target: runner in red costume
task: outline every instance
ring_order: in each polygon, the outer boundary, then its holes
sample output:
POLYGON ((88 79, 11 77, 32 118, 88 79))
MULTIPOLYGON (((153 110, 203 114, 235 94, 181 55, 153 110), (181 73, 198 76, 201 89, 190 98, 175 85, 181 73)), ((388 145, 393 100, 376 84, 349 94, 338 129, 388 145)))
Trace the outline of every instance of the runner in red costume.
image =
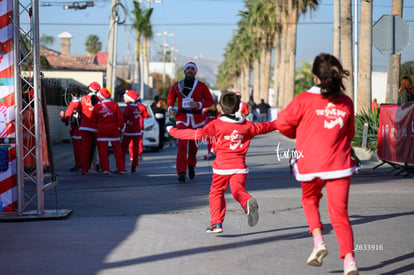
POLYGON ((82 168, 81 145, 81 135, 79 130, 80 124, 80 115, 76 110, 80 102, 80 96, 81 90, 77 89, 73 89, 71 93, 72 99, 67 108, 65 112, 62 110, 60 114, 62 122, 66 123, 70 123, 70 135, 72 139, 72 144, 75 164, 73 168, 70 169, 71 172, 78 171, 82 168))
POLYGON ((132 143, 132 154, 129 155, 132 160, 131 165, 131 173, 136 173, 136 168, 139 164, 139 137, 142 136, 140 120, 141 115, 137 103, 138 97, 140 95, 133 90, 127 90, 124 95, 124 101, 126 104, 123 114, 125 122, 125 129, 123 135, 121 147, 123 152, 124 158, 125 159, 130 143, 132 143))
POLYGON ((321 266, 323 259, 328 253, 327 247, 322 236, 323 225, 321 221, 319 211, 319 203, 322 196, 322 188, 326 188, 327 201, 330 220, 338 241, 340 253, 340 258, 344 259, 344 275, 356 275, 358 271, 353 251, 354 247, 353 234, 348 214, 348 202, 350 183, 350 177, 355 170, 355 164, 351 158, 351 141, 355 133, 353 101, 344 92, 343 78, 349 75, 348 71, 344 70, 338 59, 328 54, 320 54, 314 60, 312 70, 314 80, 318 86, 298 95, 288 106, 279 113, 276 122, 277 129, 283 134, 291 138, 296 138, 296 150, 298 158, 292 162, 293 170, 297 180, 302 182, 302 203, 304 211, 314 242, 314 248, 306 263, 313 266, 321 266))
POLYGON ((241 94, 238 90, 236 93, 236 95, 240 97, 240 102, 238 111, 236 113, 236 117, 247 117, 247 116, 250 112, 250 110, 247 104, 241 100, 241 94))
MULTIPOLYGON (((189 62, 185 64, 184 69, 185 78, 175 83, 170 90, 167 99, 167 110, 169 114, 175 117, 177 128, 182 129, 195 129, 204 126, 204 121, 202 113, 202 109, 210 106, 214 104, 214 101, 208 88, 203 82, 199 81, 195 78, 197 71, 197 65, 193 62, 189 62), (176 113, 173 108, 177 100, 177 104, 178 112, 176 113)), ((178 139, 178 148, 176 162, 176 168, 178 176, 178 181, 185 184, 187 167, 188 167, 189 178, 194 180, 195 174, 197 147, 195 140, 190 141, 183 139, 178 139), (187 153, 187 145, 188 147, 188 156, 187 153)))
POLYGON ((92 99, 97 100, 96 94, 100 89, 100 85, 96 82, 92 82, 88 87, 88 94, 82 97, 79 106, 77 107, 77 111, 81 117, 81 124, 79 128, 82 141, 82 174, 87 174, 89 170, 92 159, 95 152, 96 144, 96 133, 97 131, 95 123, 91 121, 92 112, 94 107, 92 103, 92 99))
POLYGON ((118 174, 122 174, 125 173, 125 165, 124 156, 122 152, 120 141, 120 132, 124 131, 125 125, 122 112, 117 103, 110 100, 111 95, 106 88, 102 88, 98 95, 101 99, 100 103, 96 104, 93 110, 91 120, 97 124, 97 145, 102 172, 105 174, 109 174, 110 169, 108 153, 108 142, 111 142, 116 164, 118 174))
POLYGON ((257 123, 253 123, 243 118, 237 118, 235 114, 239 107, 240 99, 234 92, 227 92, 222 95, 220 100, 221 114, 220 118, 212 121, 203 128, 195 129, 180 129, 169 126, 167 129, 172 136, 177 138, 202 141, 209 141, 214 143, 216 154, 216 158, 212 165, 213 171, 213 177, 209 197, 211 221, 206 233, 219 233, 223 232, 222 224, 224 220, 226 209, 226 204, 224 194, 229 185, 234 198, 238 201, 240 205, 246 212, 248 219, 248 224, 252 226, 256 225, 259 218, 257 201, 245 190, 246 180, 246 176, 249 171, 245 161, 247 151, 251 140, 254 136, 264 134, 275 130, 275 122, 257 123))
MULTIPOLYGON (((138 109, 140 113, 139 122, 139 126, 141 130, 140 135, 138 135, 138 150, 139 160, 143 160, 142 156, 143 150, 144 127, 144 119, 148 118, 149 114, 147 109, 145 105, 140 102, 139 94, 138 93, 138 98, 136 102, 138 109)), ((132 140, 129 144, 129 152, 130 156, 133 156, 133 145, 132 140)))

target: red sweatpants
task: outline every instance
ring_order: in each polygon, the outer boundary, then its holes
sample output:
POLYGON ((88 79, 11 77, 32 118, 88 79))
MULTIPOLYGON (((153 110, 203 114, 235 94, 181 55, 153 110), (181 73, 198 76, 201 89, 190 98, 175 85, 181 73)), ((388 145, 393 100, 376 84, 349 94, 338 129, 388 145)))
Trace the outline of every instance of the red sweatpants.
POLYGON ((139 137, 141 136, 128 136, 124 135, 123 137, 121 146, 124 157, 125 160, 127 152, 129 152, 130 158, 132 158, 131 168, 132 167, 137 167, 139 164, 139 137))
MULTIPOLYGON (((97 144, 100 162, 101 168, 103 172, 109 172, 110 170, 109 160, 108 147, 108 141, 98 141, 97 144)), ((124 156, 122 152, 120 141, 111 141, 113 151, 116 163, 117 171, 118 173, 124 171, 125 169, 125 162, 123 156, 124 156)))
POLYGON ((241 207, 245 210, 246 203, 252 196, 246 191, 245 186, 247 174, 220 175, 213 173, 212 185, 211 186, 209 196, 210 213, 211 219, 211 224, 222 223, 224 220, 226 209, 226 205, 225 198, 224 194, 227 189, 228 185, 230 185, 230 189, 235 200, 239 202, 241 207))
POLYGON ((310 182, 302 182, 302 203, 306 219, 310 229, 310 233, 316 228, 324 229, 322 222, 321 224, 319 209, 319 202, 322 197, 322 189, 325 185, 326 190, 328 210, 331 223, 336 235, 338 241, 340 253, 340 258, 344 258, 346 254, 353 253, 354 244, 353 237, 353 233, 349 219, 348 212, 348 199, 350 183, 350 177, 328 180, 324 180, 317 178, 310 182))
POLYGON ((82 168, 81 172, 88 172, 92 158, 94 150, 95 150, 96 142, 96 132, 84 131, 80 131, 80 133, 82 140, 82 168))
MULTIPOLYGON (((178 176, 181 172, 182 173, 188 174, 186 173, 187 169, 187 166, 191 166, 195 167, 196 165, 197 159, 196 161, 196 156, 198 149, 196 142, 197 141, 191 140, 187 140, 179 139, 177 143, 177 147, 178 147, 177 151, 176 166, 177 174, 178 176), (188 150, 187 149, 188 146, 188 150), (188 151, 188 155, 187 154, 188 151)), ((183 129, 190 128, 192 127, 187 127, 182 124, 177 124, 177 129, 183 129)))
POLYGON ((82 165, 82 158, 81 154, 82 150, 82 143, 80 138, 72 138, 72 143, 74 158, 75 163, 74 168, 80 168, 82 165))

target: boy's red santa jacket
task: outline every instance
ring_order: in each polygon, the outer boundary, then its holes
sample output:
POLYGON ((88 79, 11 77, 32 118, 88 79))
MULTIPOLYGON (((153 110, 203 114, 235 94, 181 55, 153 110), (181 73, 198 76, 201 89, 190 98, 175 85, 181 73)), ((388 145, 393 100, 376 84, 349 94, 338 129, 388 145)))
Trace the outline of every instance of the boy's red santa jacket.
MULTIPOLYGON (((69 121, 72 117, 74 112, 78 107, 80 104, 80 98, 73 98, 71 102, 69 104, 61 120, 64 122, 65 122, 69 121)), ((79 131, 79 125, 77 125, 77 122, 73 121, 71 121, 71 125, 70 132, 72 136, 73 139, 81 139, 81 137, 79 131)))
POLYGON ((91 121, 92 112, 94 108, 94 107, 91 102, 91 98, 93 94, 94 93, 90 93, 87 95, 82 97, 79 105, 77 109, 78 113, 82 116, 81 123, 79 130, 84 131, 96 132, 97 131, 95 123, 91 121))
POLYGON ((97 124, 97 141, 120 141, 120 131, 123 131, 125 126, 122 112, 117 103, 106 99, 95 105, 92 114, 91 120, 97 124))
POLYGON ((167 100, 167 111, 169 112, 171 108, 173 108, 177 98, 178 100, 177 104, 178 110, 176 115, 175 120, 177 124, 183 124, 187 127, 197 128, 204 125, 204 120, 202 114, 202 109, 210 106, 214 104, 214 101, 210 92, 208 88, 204 83, 199 81, 195 79, 193 87, 187 97, 182 92, 184 85, 184 80, 175 83, 169 92, 167 100), (193 101, 198 103, 198 108, 192 108, 188 105, 193 101))
POLYGON ((123 134, 126 136, 138 136, 142 134, 141 131, 141 127, 140 120, 141 114, 137 104, 131 103, 130 103, 125 106, 124 110, 123 115, 125 122, 125 129, 123 134))
POLYGON ((331 179, 340 178, 352 175, 355 169, 350 157, 351 151, 350 143, 354 136, 355 129, 354 122, 354 109, 352 100, 346 95, 341 95, 335 100, 331 102, 327 99, 322 98, 319 87, 313 87, 308 91, 300 94, 291 101, 286 108, 279 113, 276 122, 276 127, 281 133, 291 138, 296 138, 296 151, 294 154, 297 158, 294 162, 293 169, 297 180, 305 182, 318 177, 322 179, 331 179))
POLYGON ((226 116, 221 116, 220 118, 212 121, 203 128, 193 129, 186 129, 168 128, 170 135, 175 138, 184 139, 199 140, 199 143, 209 141, 215 145, 216 158, 212 165, 213 169, 213 173, 223 175, 228 175, 240 173, 248 173, 248 168, 245 162, 245 158, 251 140, 254 136, 264 134, 275 130, 275 122, 257 123, 253 123, 244 119, 244 118, 233 119, 226 116))

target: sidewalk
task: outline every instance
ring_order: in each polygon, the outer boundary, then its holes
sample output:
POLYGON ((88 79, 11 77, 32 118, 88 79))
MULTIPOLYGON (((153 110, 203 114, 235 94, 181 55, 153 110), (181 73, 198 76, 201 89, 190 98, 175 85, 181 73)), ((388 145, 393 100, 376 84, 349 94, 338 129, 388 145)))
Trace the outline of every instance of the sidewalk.
MULTIPOLYGON (((211 176, 211 161, 202 160, 206 152, 205 146, 199 148, 196 180, 187 184, 178 184, 175 169, 176 148, 166 148, 158 153, 145 153, 136 174, 85 175, 69 172, 72 162, 71 144, 54 145, 55 162, 57 167, 59 184, 56 195, 52 189, 46 195, 46 207, 51 210, 56 206, 56 196, 60 207, 73 210, 68 219, 26 222, 0 222, 0 249, 1 274, 61 275, 88 274, 110 275, 115 274, 242 274, 342 274, 342 262, 338 257, 338 247, 335 235, 329 223, 325 197, 321 203, 321 215, 326 227, 324 232, 329 251, 322 267, 310 267, 305 264, 313 245, 300 204, 301 194, 300 185, 291 177, 286 159, 277 158, 275 151, 278 144, 280 149, 294 148, 294 143, 276 132, 253 139, 247 158, 250 171, 246 188, 259 202, 260 222, 254 227, 249 227, 242 209, 232 197, 230 192, 226 193, 227 210, 223 234, 206 234, 205 229, 209 224, 208 194, 211 176)), ((412 240, 414 223, 414 180, 388 174, 391 168, 384 165, 375 170, 371 169, 379 162, 365 161, 363 170, 352 178, 349 209, 355 237, 356 256, 362 274, 414 274, 414 244, 412 240)))

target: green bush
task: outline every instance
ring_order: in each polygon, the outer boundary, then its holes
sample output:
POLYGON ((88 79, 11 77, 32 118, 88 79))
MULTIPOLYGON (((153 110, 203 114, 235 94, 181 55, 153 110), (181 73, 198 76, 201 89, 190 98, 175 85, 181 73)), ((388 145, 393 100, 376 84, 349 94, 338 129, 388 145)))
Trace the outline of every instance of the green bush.
POLYGON ((373 112, 364 110, 360 114, 355 115, 355 135, 351 143, 352 146, 357 147, 362 147, 363 128, 365 123, 368 123, 368 129, 367 142, 366 149, 371 152, 376 152, 377 150, 378 133, 379 121, 379 111, 373 112))

